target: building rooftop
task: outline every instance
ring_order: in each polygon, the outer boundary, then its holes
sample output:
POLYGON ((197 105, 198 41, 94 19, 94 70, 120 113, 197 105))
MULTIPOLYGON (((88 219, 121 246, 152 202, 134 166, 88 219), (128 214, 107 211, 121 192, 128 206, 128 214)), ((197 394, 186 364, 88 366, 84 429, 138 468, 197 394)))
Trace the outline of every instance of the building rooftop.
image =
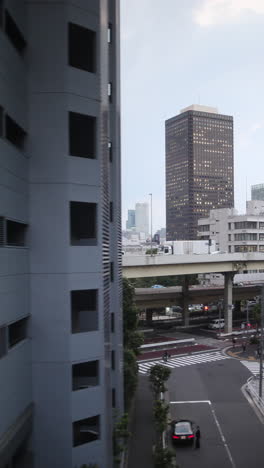
POLYGON ((181 110, 180 113, 183 113, 189 111, 196 111, 210 113, 218 114, 218 108, 214 107, 205 106, 196 104, 193 104, 181 110))

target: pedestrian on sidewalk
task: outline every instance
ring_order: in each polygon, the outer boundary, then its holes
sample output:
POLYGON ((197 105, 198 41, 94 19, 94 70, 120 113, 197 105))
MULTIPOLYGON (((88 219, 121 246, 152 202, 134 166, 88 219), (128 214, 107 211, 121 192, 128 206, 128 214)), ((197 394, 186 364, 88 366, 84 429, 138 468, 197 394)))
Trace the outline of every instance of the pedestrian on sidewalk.
POLYGON ((233 348, 235 348, 236 342, 236 338, 235 336, 232 338, 233 348))
POLYGON ((195 437, 195 448, 198 448, 196 449, 200 448, 200 440, 201 434, 199 426, 198 425, 196 431, 195 435, 196 439, 195 437))
POLYGON ((166 350, 163 355, 163 359, 166 363, 168 361, 168 357, 169 357, 167 350, 166 350))

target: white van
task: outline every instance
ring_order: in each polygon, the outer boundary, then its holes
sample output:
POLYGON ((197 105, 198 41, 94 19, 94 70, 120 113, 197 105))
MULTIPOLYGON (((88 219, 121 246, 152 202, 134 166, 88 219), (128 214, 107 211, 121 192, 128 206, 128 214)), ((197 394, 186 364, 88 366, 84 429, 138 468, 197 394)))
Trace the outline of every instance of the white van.
POLYGON ((221 328, 220 329, 224 328, 225 324, 225 320, 223 319, 217 319, 213 320, 213 321, 209 323, 208 328, 211 329, 217 329, 221 328))

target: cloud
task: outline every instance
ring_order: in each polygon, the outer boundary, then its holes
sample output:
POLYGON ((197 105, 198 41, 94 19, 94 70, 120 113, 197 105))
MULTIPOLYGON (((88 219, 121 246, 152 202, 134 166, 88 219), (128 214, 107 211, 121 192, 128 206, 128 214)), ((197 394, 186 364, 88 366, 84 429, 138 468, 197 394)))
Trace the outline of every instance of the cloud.
POLYGON ((203 0, 199 7, 195 8, 193 11, 193 16, 195 23, 203 27, 219 24, 231 23, 238 22, 241 18, 241 16, 246 14, 250 12, 260 15, 264 14, 264 0, 203 0))

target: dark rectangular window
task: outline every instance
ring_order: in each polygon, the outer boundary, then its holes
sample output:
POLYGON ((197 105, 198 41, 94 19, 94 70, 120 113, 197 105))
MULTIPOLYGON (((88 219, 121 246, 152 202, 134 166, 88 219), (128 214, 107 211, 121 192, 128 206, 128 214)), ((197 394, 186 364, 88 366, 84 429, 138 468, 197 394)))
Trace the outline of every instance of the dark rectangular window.
POLYGON ((114 262, 110 262, 110 277, 112 283, 114 280, 114 262))
POLYGON ((111 332, 114 333, 115 329, 115 317, 114 313, 111 313, 111 332))
POLYGON ((82 157, 90 159, 96 159, 96 118, 92 116, 86 115, 73 112, 69 112, 69 152, 71 156, 82 157))
POLYGON ((115 370, 115 352, 113 349, 111 352, 111 366, 112 370, 115 370))
POLYGON ((21 341, 27 338, 27 331, 28 317, 26 317, 8 326, 8 344, 10 348, 14 346, 21 341))
POLYGON ((68 33, 69 31, 69 44, 68 48, 69 54, 69 65, 76 68, 87 71, 91 73, 96 73, 96 34, 95 32, 81 26, 69 22, 68 33))
POLYGON ((99 361, 91 361, 72 365, 72 390, 74 391, 83 389, 95 386, 98 386, 99 382, 99 361))
POLYGON ((11 42, 18 52, 19 54, 23 54, 24 51, 26 47, 26 42, 22 34, 17 26, 15 22, 7 10, 5 10, 5 32, 11 42))
POLYGON ((96 220, 97 208, 95 203, 77 202, 70 202, 70 225, 71 245, 76 245, 80 246, 88 245, 93 246, 97 244, 97 224, 96 220))
POLYGON ((0 329, 0 358, 6 355, 7 351, 7 327, 5 326, 1 326, 0 329))
POLYGON ((110 140, 108 143, 109 160, 111 163, 112 161, 112 143, 110 140))
POLYGON ((76 421, 73 424, 73 446, 77 446, 92 442, 100 438, 100 416, 98 415, 96 416, 76 421))
POLYGON ((113 202, 110 202, 110 222, 113 222, 113 202))
POLYGON ((79 333, 93 331, 98 330, 98 293, 96 289, 89 290, 79 290, 71 291, 71 311, 72 333, 79 333))
POLYGON ((23 223, 15 222, 17 221, 6 220, 6 244, 10 246, 25 246, 26 244, 26 237, 27 225, 23 223))
POLYGON ((13 119, 6 114, 5 117, 5 135, 7 140, 8 140, 18 148, 20 149, 24 149, 25 143, 26 133, 23 129, 23 128, 18 125, 13 119))
POLYGON ((115 408, 116 406, 116 391, 113 387, 112 389, 112 408, 115 408))

